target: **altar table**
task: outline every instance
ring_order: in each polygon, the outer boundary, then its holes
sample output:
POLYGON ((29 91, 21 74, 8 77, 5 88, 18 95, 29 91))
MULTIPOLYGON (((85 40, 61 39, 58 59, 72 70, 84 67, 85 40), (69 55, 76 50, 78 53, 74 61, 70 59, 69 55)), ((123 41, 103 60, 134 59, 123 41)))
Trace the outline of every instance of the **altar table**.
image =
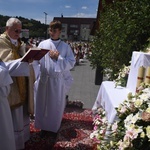
POLYGON ((116 117, 116 113, 117 114, 115 107, 116 109, 122 101, 123 102, 126 98, 127 100, 128 93, 130 92, 127 88, 121 87, 119 87, 115 88, 115 85, 113 81, 103 81, 99 90, 96 100, 92 109, 92 111, 95 111, 97 108, 102 107, 103 107, 107 114, 107 116, 106 114, 109 123, 112 123, 116 117))

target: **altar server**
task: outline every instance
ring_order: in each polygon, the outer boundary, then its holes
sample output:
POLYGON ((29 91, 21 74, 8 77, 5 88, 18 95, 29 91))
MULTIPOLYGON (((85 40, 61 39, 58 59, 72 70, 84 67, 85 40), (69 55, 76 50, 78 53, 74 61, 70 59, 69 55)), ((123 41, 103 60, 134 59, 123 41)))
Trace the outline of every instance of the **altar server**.
POLYGON ((59 38, 60 36, 62 27, 61 22, 57 21, 52 21, 49 26, 50 28, 49 32, 51 38, 43 41, 40 43, 38 47, 48 49, 50 50, 48 54, 44 55, 46 56, 40 60, 40 75, 37 81, 36 91, 36 95, 35 102, 36 100, 35 122, 35 127, 38 128, 42 129, 42 132, 50 131, 53 135, 57 135, 57 133, 60 127, 66 103, 66 94, 70 87, 73 80, 70 71, 74 66, 75 62, 75 58, 71 48, 68 44, 64 42, 59 38))

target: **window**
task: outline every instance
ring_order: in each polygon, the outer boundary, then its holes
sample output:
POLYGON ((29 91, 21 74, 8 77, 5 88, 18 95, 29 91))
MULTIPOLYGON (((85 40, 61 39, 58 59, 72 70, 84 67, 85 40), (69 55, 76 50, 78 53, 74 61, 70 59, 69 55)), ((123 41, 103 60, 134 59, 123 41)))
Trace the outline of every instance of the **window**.
POLYGON ((73 24, 69 26, 72 28, 78 28, 78 25, 73 24))

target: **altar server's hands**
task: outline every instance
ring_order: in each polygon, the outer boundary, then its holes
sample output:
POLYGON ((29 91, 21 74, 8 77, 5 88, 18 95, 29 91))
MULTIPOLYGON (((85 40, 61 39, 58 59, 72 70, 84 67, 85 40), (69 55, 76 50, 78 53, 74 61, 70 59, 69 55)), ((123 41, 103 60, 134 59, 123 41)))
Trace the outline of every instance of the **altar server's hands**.
POLYGON ((59 52, 56 50, 50 50, 49 52, 49 56, 53 59, 57 60, 59 55, 59 52))

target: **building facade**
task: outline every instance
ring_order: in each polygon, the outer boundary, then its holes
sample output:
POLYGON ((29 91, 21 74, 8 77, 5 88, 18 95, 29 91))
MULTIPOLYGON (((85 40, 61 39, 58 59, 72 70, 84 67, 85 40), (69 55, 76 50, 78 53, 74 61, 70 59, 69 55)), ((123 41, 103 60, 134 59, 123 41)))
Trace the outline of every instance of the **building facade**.
POLYGON ((53 21, 54 20, 59 20, 62 24, 62 28, 61 39, 65 40, 78 41, 88 41, 90 40, 92 35, 91 36, 91 31, 96 20, 96 18, 76 18, 66 17, 60 16, 62 17, 54 17, 53 21))

